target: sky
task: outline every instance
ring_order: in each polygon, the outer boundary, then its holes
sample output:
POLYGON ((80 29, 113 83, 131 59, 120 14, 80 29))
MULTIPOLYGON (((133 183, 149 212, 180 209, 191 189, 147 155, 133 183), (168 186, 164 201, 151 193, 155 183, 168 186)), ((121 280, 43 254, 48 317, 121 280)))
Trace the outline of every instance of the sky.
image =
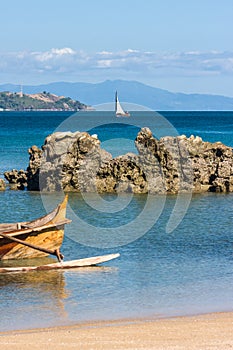
POLYGON ((233 0, 111 0, 42 0, 38 1, 24 0, 1 1, 0 42, 0 84, 9 83, 33 85, 58 81, 94 83, 112 79, 136 80, 149 85, 175 92, 194 93, 206 93, 233 96, 233 0))

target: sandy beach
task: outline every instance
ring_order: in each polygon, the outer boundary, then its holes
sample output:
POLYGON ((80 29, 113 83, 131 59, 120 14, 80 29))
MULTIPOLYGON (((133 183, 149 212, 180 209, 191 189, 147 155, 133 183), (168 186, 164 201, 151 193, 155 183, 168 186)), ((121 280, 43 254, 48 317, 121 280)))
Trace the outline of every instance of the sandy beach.
POLYGON ((7 350, 52 349, 56 350, 65 349, 80 349, 84 350, 117 349, 144 349, 171 350, 178 349, 191 350, 212 349, 224 350, 233 348, 233 313, 217 313, 186 317, 180 317, 165 319, 143 319, 123 320, 107 322, 100 322, 76 324, 71 326, 21 331, 16 331, 0 333, 0 343, 1 349, 7 350))

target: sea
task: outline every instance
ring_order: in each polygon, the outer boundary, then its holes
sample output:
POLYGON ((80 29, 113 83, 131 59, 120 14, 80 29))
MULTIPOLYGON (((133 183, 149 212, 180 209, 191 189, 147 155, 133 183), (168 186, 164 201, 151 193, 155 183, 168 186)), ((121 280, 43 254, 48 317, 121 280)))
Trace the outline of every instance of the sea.
MULTIPOLYGON (((146 319, 198 314, 212 312, 233 311, 233 194, 212 193, 181 195, 154 196, 125 194, 84 194, 70 193, 67 217, 72 219, 72 223, 66 226, 64 242, 61 249, 66 261, 76 259, 112 253, 120 253, 120 257, 97 267, 77 269, 73 270, 0 274, 0 331, 26 329, 73 324, 86 321, 128 319, 139 317, 146 319)), ((46 137, 53 132, 70 131, 86 131, 92 134, 97 134, 102 146, 115 157, 128 152, 138 153, 133 143, 138 132, 143 127, 150 127, 155 137, 183 135, 201 137, 204 141, 217 142, 233 147, 233 112, 171 111, 154 112, 150 111, 132 112, 130 118, 116 118, 113 113, 108 111, 70 112, 41 112, 0 112, 0 178, 9 169, 26 169, 29 161, 28 149, 33 145, 42 146, 46 137)), ((62 200, 64 193, 47 193, 7 190, 0 193, 0 222, 14 222, 31 220, 45 214, 62 200)), ((1 262, 0 266, 37 265, 55 261, 52 257, 37 259, 1 262)))

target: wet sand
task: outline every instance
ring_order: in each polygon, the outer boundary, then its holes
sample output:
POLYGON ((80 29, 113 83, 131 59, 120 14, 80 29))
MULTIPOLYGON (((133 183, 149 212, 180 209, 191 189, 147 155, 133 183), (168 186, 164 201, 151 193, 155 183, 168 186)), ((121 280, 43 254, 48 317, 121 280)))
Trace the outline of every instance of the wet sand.
POLYGON ((32 350, 37 349, 44 350, 77 349, 86 350, 115 349, 119 350, 132 349, 181 350, 200 350, 204 349, 219 350, 233 349, 233 313, 217 313, 201 315, 189 317, 180 317, 165 319, 139 319, 104 322, 83 323, 70 326, 20 331, 15 331, 0 333, 0 343, 1 349, 8 350, 32 350))

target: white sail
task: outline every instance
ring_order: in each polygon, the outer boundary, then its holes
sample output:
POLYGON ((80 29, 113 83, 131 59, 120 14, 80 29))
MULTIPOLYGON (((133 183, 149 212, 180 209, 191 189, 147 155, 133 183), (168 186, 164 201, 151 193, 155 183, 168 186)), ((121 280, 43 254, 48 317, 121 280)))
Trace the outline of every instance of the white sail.
POLYGON ((115 102, 115 112, 117 116, 129 116, 129 113, 124 111, 119 101, 118 96, 116 91, 115 102))
POLYGON ((118 96, 116 98, 116 114, 125 114, 125 113, 119 101, 118 96))

